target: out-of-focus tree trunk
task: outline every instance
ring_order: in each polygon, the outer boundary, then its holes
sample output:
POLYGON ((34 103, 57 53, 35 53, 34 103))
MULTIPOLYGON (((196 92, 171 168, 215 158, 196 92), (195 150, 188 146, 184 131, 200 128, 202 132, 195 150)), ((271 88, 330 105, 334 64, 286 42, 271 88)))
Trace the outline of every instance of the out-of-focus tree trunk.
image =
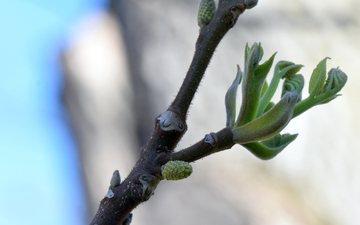
POLYGON ((148 30, 152 28, 146 21, 146 12, 141 8, 136 5, 140 2, 123 0, 110 0, 110 12, 117 23, 121 31, 122 38, 124 43, 126 58, 129 70, 129 79, 133 95, 133 101, 134 125, 136 132, 136 137, 140 146, 145 144, 152 130, 155 116, 154 103, 155 100, 151 88, 145 79, 144 73, 145 73, 143 66, 143 52, 145 51, 149 38, 149 34, 148 30))
POLYGON ((64 53, 63 60, 65 78, 63 99, 70 116, 73 129, 76 136, 81 159, 82 168, 87 189, 90 214, 94 214, 98 207, 98 203, 106 191, 113 171, 118 169, 124 177, 129 172, 137 156, 139 145, 136 133, 136 119, 133 115, 134 110, 131 84, 128 74, 127 58, 125 48, 121 41, 116 22, 107 13, 89 16, 80 26, 78 36, 74 37, 72 44, 64 53))

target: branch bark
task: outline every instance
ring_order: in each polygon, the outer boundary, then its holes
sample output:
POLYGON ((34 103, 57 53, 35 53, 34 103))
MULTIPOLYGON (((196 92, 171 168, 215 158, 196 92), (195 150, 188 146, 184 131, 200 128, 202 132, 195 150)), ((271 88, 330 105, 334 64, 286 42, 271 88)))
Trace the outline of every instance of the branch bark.
POLYGON ((204 138, 197 143, 187 148, 177 152, 171 153, 173 154, 168 155, 166 161, 175 160, 179 160, 187 162, 193 162, 200 159, 212 154, 225 150, 230 149, 234 145, 233 138, 232 127, 227 127, 216 133, 206 134, 204 138))
POLYGON ((241 0, 231 1, 221 0, 219 4, 218 8, 212 20, 209 24, 202 27, 196 44, 196 50, 189 69, 182 85, 175 99, 170 106, 168 110, 173 110, 179 112, 180 115, 185 118, 192 100, 199 85, 202 79, 206 69, 215 50, 218 45, 227 32, 234 26, 239 16, 245 9, 245 5, 241 0))
POLYGON ((212 20, 209 24, 202 27, 196 45, 196 49, 192 62, 182 85, 176 97, 167 110, 156 118, 154 131, 144 147, 141 147, 140 156, 136 164, 126 179, 118 185, 110 185, 108 193, 100 203, 98 211, 90 224, 104 225, 123 224, 123 222, 132 210, 141 203, 147 201, 151 196, 156 188, 158 183, 163 179, 161 173, 161 167, 170 160, 180 160, 192 162, 211 154, 222 150, 231 148, 234 144, 232 138, 231 128, 225 128, 217 133, 213 133, 206 135, 204 139, 191 147, 178 152, 174 152, 175 148, 187 129, 186 118, 191 102, 202 79, 205 71, 217 46, 226 33, 234 26, 239 16, 247 7, 243 0, 220 0, 217 10, 212 20))

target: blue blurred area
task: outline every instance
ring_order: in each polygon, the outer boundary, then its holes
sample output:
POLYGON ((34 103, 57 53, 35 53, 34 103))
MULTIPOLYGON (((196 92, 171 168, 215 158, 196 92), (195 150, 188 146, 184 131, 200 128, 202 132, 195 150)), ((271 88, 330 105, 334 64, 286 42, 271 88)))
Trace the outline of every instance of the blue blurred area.
POLYGON ((66 115, 60 100, 62 85, 59 61, 59 53, 66 44, 70 31, 78 20, 86 14, 105 7, 105 0, 71 0, 59 1, 37 0, 1 0, 0 5, 0 224, 37 224, 56 225, 85 224, 87 219, 86 204, 81 179, 75 143, 68 125, 66 115))

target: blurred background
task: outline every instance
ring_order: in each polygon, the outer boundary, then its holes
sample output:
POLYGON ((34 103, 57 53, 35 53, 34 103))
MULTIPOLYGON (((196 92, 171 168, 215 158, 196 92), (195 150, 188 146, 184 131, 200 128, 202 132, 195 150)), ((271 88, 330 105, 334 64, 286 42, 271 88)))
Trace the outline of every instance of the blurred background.
MULTIPOLYGON (((190 63, 199 29, 196 20, 199 0, 170 1, 166 0, 141 1, 111 0, 76 0, 68 1, 15 0, 0 1, 0 224, 88 224, 95 213, 100 201, 106 194, 113 171, 118 169, 124 179, 136 161, 139 149, 146 141, 153 127, 154 118, 165 110, 176 94, 190 63)), ((243 51, 246 43, 261 42, 265 52, 264 61, 277 51, 275 61, 288 60, 305 66, 301 71, 308 83, 312 71, 320 60, 329 56, 328 69, 339 66, 349 77, 340 97, 331 103, 314 108, 292 121, 284 132, 299 133, 299 137, 275 158, 269 161, 261 161, 239 146, 208 157, 193 164, 194 172, 190 178, 177 182, 161 181, 152 199, 135 209, 132 224, 195 224, 296 225, 300 224, 323 225, 344 224, 355 225, 360 223, 360 148, 358 140, 360 132, 360 107, 358 103, 360 48, 360 2, 356 0, 302 0, 286 1, 276 0, 260 1, 257 6, 241 15, 237 24, 220 43, 190 110, 187 132, 177 149, 187 147, 203 138, 206 133, 218 131, 225 126, 224 96, 236 73, 236 64, 243 65, 243 51)))

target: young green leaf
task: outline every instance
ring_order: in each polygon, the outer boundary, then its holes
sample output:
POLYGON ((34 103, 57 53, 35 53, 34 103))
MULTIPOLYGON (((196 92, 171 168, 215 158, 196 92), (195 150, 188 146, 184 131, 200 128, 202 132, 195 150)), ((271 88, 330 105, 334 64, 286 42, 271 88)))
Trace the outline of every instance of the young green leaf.
POLYGON ((250 49, 249 45, 248 44, 247 42, 245 47, 244 54, 244 62, 246 63, 248 60, 248 56, 250 49))
POLYGON ((264 110, 263 114, 264 114, 272 108, 275 104, 274 102, 269 102, 265 109, 264 110))
POLYGON ((303 66, 299 64, 295 64, 291 62, 287 61, 279 61, 276 65, 274 70, 274 74, 268 87, 265 93, 263 94, 261 99, 259 105, 256 116, 257 117, 261 116, 264 112, 265 109, 268 105, 276 91, 281 79, 291 75, 294 72, 298 72, 303 66), (289 72, 292 71, 291 73, 289 72))
POLYGON ((263 97, 263 96, 267 90, 268 89, 268 85, 267 81, 265 81, 262 88, 261 93, 261 97, 263 97))
POLYGON ((248 57, 246 63, 245 61, 244 75, 242 87, 242 103, 238 117, 235 123, 236 127, 242 125, 254 119, 257 111, 259 100, 261 98, 261 94, 262 88, 266 78, 267 73, 262 73, 254 74, 259 65, 259 63, 262 58, 263 54, 263 50, 260 43, 254 43, 248 53, 248 57))
POLYGON ((233 141, 236 143, 241 144, 259 141, 264 140, 271 137, 275 135, 279 132, 288 124, 292 117, 294 108, 298 98, 298 92, 287 92, 279 102, 267 112, 261 116, 241 126, 235 126, 232 131, 233 131, 233 141))
POLYGON ((278 154, 293 141, 295 140, 298 134, 294 134, 294 135, 287 134, 281 135, 282 134, 278 134, 268 139, 261 142, 255 142, 244 144, 241 145, 244 147, 257 157, 263 160, 268 160, 274 157, 278 154))
POLYGON ((255 69, 255 76, 260 76, 260 77, 264 75, 265 74, 266 76, 269 72, 272 66, 276 53, 274 53, 267 61, 260 65, 255 69))
POLYGON ((323 87, 325 83, 326 75, 326 60, 330 58, 326 57, 318 63, 317 67, 314 69, 310 79, 309 86, 309 94, 312 96, 316 96, 321 93, 323 87))
POLYGON ((228 90, 225 96, 225 100, 226 116, 227 116, 226 121, 226 126, 233 126, 235 122, 236 112, 236 101, 237 91, 238 87, 241 82, 242 76, 242 72, 239 66, 237 64, 237 74, 234 81, 228 90))

